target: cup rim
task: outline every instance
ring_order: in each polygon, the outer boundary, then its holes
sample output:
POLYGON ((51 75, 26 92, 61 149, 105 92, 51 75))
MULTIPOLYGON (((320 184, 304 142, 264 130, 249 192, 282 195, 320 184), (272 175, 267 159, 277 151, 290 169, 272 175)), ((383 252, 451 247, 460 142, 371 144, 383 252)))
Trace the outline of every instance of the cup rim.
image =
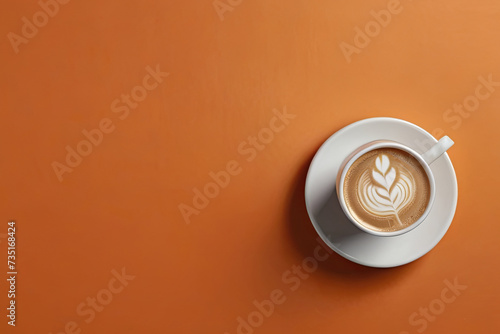
POLYGON ((386 140, 377 140, 365 144, 354 150, 352 154, 345 159, 340 176, 337 183, 337 195, 342 209, 350 221, 357 227, 363 231, 373 235, 386 237, 402 235, 418 227, 425 219, 431 210, 435 199, 435 179, 429 164, 422 158, 421 154, 409 147, 396 141, 386 140), (429 202, 426 209, 417 221, 406 228, 397 231, 385 232, 372 230, 359 223, 352 215, 346 205, 343 192, 345 176, 353 163, 361 156, 366 153, 379 148, 394 148, 402 150, 412 155, 421 165, 424 169, 429 180, 430 190, 429 202))

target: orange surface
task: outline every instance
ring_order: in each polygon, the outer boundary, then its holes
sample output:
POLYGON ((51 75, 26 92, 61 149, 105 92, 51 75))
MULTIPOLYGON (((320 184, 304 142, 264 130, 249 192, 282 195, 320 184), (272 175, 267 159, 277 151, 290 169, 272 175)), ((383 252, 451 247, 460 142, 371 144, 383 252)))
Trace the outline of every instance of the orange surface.
POLYGON ((420 333, 500 333, 498 260, 500 256, 498 198, 500 86, 476 89, 484 77, 500 83, 500 2, 492 0, 388 1, 217 1, 202 1, 111 1, 68 1, 46 22, 37 1, 3 1, 0 16, 1 77, 0 242, 1 272, 7 272, 7 221, 14 219, 17 225, 16 328, 7 325, 8 287, 4 278, 0 284, 1 333, 420 333), (305 210, 303 190, 308 166, 316 150, 333 132, 354 121, 379 115, 405 119, 439 135, 446 133, 457 143, 449 152, 459 179, 459 201, 455 219, 443 240, 428 255, 409 265, 387 270, 362 267, 333 254, 309 274, 289 271, 314 254, 318 241, 305 210), (214 198, 193 205, 194 189, 202 190, 215 173, 228 168, 232 174, 218 173, 223 189, 207 186, 214 198), (66 147, 75 148, 87 139, 82 131, 94 131, 96 145, 81 144, 79 150, 89 155, 66 163, 66 147), (41 26, 36 33, 22 17, 32 22, 34 14, 41 26), (252 144, 250 137, 260 134, 268 144, 252 144), (274 117, 285 109, 292 116, 283 122, 274 117), (454 292, 446 287, 455 280, 465 288, 454 292), (465 102, 472 111, 447 110, 465 102), (368 24, 372 37, 355 36, 368 24), (140 102, 121 102, 132 91, 140 102), (124 269, 129 278, 122 283, 115 278, 124 269), (158 66, 161 73, 156 80, 147 74, 158 66), (54 161, 62 174, 61 183, 54 170, 54 161), (92 298, 98 298, 95 312, 91 307, 92 298), (373 23, 375 14, 385 27, 373 23), (180 209, 189 216, 187 225, 180 209), (256 325, 239 325, 242 320, 256 325))

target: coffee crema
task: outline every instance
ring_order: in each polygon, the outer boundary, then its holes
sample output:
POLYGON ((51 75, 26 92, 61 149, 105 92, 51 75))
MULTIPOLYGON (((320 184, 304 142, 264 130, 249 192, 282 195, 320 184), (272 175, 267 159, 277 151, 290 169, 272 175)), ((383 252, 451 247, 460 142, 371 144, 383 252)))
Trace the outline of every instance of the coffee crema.
POLYGON ((415 223, 423 214, 429 204, 430 194, 430 183, 426 171, 415 157, 405 151, 393 148, 381 148, 367 152, 357 159, 349 168, 344 179, 343 188, 343 194, 347 208, 356 221, 368 229, 381 232, 399 231, 415 223))

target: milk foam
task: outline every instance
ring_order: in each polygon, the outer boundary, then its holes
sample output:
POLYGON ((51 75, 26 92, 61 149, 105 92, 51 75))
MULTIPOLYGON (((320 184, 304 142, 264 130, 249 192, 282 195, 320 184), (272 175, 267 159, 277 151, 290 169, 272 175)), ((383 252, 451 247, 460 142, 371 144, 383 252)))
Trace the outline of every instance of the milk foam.
POLYGON ((395 231, 403 229, 413 224, 422 216, 428 205, 430 196, 430 183, 425 170, 416 158, 404 151, 393 148, 380 148, 366 153, 357 159, 350 167, 345 175, 343 191, 346 205, 354 219, 367 228, 378 231, 395 231))
POLYGON ((399 212, 412 202, 415 197, 416 188, 415 181, 411 173, 403 166, 396 165, 392 166, 389 157, 385 154, 379 154, 375 161, 375 167, 365 170, 361 176, 357 189, 359 201, 365 210, 372 215, 381 217, 394 216, 399 225, 403 225, 399 216, 399 212))

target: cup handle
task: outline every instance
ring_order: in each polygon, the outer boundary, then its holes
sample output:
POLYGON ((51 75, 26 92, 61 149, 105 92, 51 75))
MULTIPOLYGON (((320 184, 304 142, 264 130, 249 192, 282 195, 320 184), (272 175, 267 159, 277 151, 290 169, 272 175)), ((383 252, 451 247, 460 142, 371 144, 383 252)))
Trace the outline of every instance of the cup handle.
POLYGON ((426 163, 430 165, 431 164, 438 158, 448 150, 454 143, 448 136, 443 136, 438 142, 427 151, 426 152, 422 154, 422 158, 426 161, 426 163))

